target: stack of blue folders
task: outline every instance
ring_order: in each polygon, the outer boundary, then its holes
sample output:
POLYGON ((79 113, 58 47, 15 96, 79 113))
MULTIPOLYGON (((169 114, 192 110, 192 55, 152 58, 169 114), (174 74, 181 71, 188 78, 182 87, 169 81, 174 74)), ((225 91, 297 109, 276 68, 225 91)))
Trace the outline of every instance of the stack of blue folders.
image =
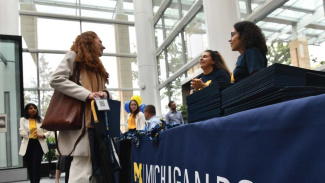
POLYGON ((201 89, 200 91, 196 92, 191 95, 187 96, 187 102, 188 118, 188 122, 190 123, 208 119, 221 116, 221 91, 225 88, 231 85, 226 83, 216 82, 218 83, 213 83, 208 87, 201 89))
POLYGON ((255 108, 273 104, 282 102, 295 99, 322 94, 324 94, 325 92, 325 87, 300 86, 294 87, 296 86, 288 86, 260 97, 253 98, 253 99, 242 104, 239 104, 232 107, 230 107, 224 110, 224 114, 227 115, 255 108))
POLYGON ((315 71, 279 64, 274 64, 241 81, 222 91, 222 108, 226 115, 258 107, 293 99, 314 95, 325 93, 324 86, 325 88, 325 72, 315 71))

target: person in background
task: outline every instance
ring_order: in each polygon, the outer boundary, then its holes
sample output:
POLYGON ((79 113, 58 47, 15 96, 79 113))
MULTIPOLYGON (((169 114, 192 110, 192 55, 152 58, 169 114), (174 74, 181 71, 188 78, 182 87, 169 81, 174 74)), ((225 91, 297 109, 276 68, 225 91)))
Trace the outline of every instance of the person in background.
POLYGON ((202 53, 199 63, 203 71, 203 73, 191 80, 191 88, 190 95, 191 93, 199 91, 199 90, 208 86, 212 83, 218 82, 229 83, 230 83, 230 72, 224 60, 221 55, 218 51, 206 50, 202 53))
POLYGON ((55 183, 59 183, 60 176, 62 172, 65 172, 65 183, 68 183, 69 177, 69 173, 71 164, 73 157, 69 156, 59 156, 58 159, 56 166, 56 168, 55 183))
POLYGON ((39 116, 37 106, 32 103, 28 103, 24 109, 24 116, 20 120, 19 134, 23 137, 22 140, 19 153, 23 158, 27 165, 28 174, 30 179, 30 183, 39 183, 41 175, 41 163, 43 154, 48 152, 48 146, 46 142, 46 138, 50 135, 50 132, 44 129, 40 128, 43 119, 39 116))
MULTIPOLYGON (((105 48, 102 44, 102 42, 95 32, 88 31, 77 36, 71 48, 52 75, 50 80, 50 84, 52 88, 56 89, 64 94, 85 102, 85 118, 86 132, 82 137, 72 153, 73 159, 71 163, 69 179, 69 183, 97 182, 97 178, 92 173, 93 170, 90 152, 94 142, 89 140, 89 132, 92 132, 94 128, 91 124, 91 100, 98 98, 108 98, 109 94, 107 90, 105 90, 105 86, 108 82, 108 75, 99 57, 101 57, 105 48), (73 73, 75 67, 80 70, 80 83, 83 85, 79 85, 69 79, 73 73)), ((82 129, 78 130, 74 130, 60 131, 58 138, 59 144, 58 144, 61 154, 66 156, 71 152, 78 138, 82 132, 82 129)))
POLYGON ((159 120, 156 116, 156 111, 154 106, 152 105, 147 105, 144 109, 144 115, 146 120, 148 120, 147 123, 146 129, 147 131, 151 131, 155 126, 161 123, 160 118, 159 120))
POLYGON ((134 132, 137 130, 145 130, 145 117, 143 113, 141 112, 138 104, 136 100, 131 100, 129 104, 129 108, 130 112, 127 116, 128 131, 130 132, 134 132))
POLYGON ((232 28, 230 43, 232 51, 238 51, 240 54, 236 63, 236 66, 232 74, 231 79, 231 83, 235 83, 257 72, 262 69, 267 67, 267 60, 266 56, 268 49, 267 51, 266 41, 264 36, 260 28, 252 22, 247 21, 243 21, 235 24, 233 30, 232 28))
POLYGON ((168 106, 170 109, 170 111, 166 114, 165 118, 166 124, 184 124, 183 118, 181 113, 178 111, 176 111, 176 105, 174 101, 170 101, 168 104, 168 106))

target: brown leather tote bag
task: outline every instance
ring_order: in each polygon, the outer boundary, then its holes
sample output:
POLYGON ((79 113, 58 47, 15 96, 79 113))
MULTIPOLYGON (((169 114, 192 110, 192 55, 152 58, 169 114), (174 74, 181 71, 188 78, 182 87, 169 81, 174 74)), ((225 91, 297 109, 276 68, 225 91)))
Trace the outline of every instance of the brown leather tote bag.
MULTIPOLYGON (((51 131, 77 130, 82 128, 83 115, 84 111, 84 102, 66 95, 55 89, 52 97, 47 111, 41 127, 42 128, 51 131)), ((73 74, 69 79, 79 85, 81 85, 79 80, 80 76, 80 70, 75 66, 73 74)))

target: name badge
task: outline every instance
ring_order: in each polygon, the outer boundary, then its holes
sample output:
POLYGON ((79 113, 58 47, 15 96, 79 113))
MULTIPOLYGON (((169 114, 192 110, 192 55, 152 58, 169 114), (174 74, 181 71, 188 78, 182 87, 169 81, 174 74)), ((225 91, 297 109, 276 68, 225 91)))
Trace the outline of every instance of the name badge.
POLYGON ((98 111, 110 110, 109 103, 108 105, 107 99, 95 99, 95 100, 97 107, 98 111))

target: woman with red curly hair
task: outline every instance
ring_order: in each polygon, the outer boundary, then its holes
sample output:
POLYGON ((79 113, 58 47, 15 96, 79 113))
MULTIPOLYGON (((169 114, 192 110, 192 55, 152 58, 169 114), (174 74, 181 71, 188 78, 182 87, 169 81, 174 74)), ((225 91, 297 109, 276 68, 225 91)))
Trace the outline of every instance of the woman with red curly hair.
MULTIPOLYGON (((69 182, 93 182, 96 180, 92 175, 92 163, 90 159, 90 143, 88 130, 92 128, 91 123, 91 114, 90 101, 96 98, 109 98, 109 93, 105 89, 105 84, 108 83, 108 74, 99 58, 103 55, 103 51, 105 48, 102 44, 102 42, 96 33, 89 31, 83 33, 76 38, 74 43, 71 48, 71 51, 68 52, 51 77, 50 86, 69 96, 85 102, 85 123, 87 128, 86 133, 82 137, 72 153, 73 158, 70 170, 69 182), (80 81, 81 85, 79 85, 69 79, 75 68, 80 70, 80 81)), ((69 155, 73 148, 78 138, 82 132, 81 130, 61 131, 58 138, 59 149, 62 155, 69 155)))

